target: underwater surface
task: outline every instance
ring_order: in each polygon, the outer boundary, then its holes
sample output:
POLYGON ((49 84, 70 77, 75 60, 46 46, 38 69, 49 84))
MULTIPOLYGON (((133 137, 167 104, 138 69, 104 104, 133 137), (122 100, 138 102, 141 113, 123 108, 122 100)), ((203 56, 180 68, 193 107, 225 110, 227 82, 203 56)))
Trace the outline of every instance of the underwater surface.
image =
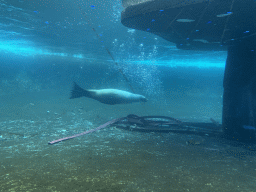
MULTIPOLYGON (((228 141, 220 137, 213 137, 208 134, 199 134, 203 128, 191 127, 191 134, 184 131, 179 133, 171 132, 151 131, 147 132, 121 128, 113 125, 92 133, 51 145, 48 142, 93 129, 111 120, 133 114, 140 116, 157 115, 172 117, 184 122, 221 124, 222 109, 223 79, 226 55, 225 51, 192 51, 178 50, 175 45, 151 34, 127 28, 120 23, 120 15, 123 8, 121 1, 65 0, 60 1, 40 0, 27 1, 23 0, 12 1, 0 0, 0 162, 0 191, 112 191, 256 191, 256 157, 255 147, 228 141), (86 97, 69 100, 74 81, 84 89, 118 89, 132 92, 131 87, 136 94, 144 95, 149 101, 142 103, 138 102, 130 104, 107 105, 86 97)), ((213 132, 222 133, 217 125, 213 132)))

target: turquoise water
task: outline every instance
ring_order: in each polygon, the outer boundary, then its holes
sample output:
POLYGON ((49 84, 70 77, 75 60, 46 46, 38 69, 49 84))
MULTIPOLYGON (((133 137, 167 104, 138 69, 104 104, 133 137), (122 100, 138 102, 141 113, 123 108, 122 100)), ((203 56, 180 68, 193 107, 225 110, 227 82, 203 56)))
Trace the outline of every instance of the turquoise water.
MULTIPOLYGON (((121 5, 120 1, 60 1, 56 2, 44 0, 38 1, 16 1, 11 3, 3 0, 0 4, 0 23, 1 29, 0 42, 0 166, 0 191, 153 191, 255 191, 256 176, 255 171, 255 147, 227 141, 220 137, 212 137, 208 134, 203 135, 182 133, 141 132, 133 131, 114 126, 110 126, 96 132, 52 145, 47 145, 50 141, 76 134, 95 128, 113 119, 133 114, 141 116, 152 115, 162 115, 172 117, 185 122, 211 123, 210 117, 221 124, 223 89, 222 85, 226 56, 226 52, 186 51, 178 50, 173 44, 150 34, 125 28, 120 22, 121 5), (123 105, 106 105, 90 98, 69 99, 73 81, 77 82, 83 89, 93 89, 112 88, 131 91, 130 84, 136 93, 144 95, 149 102, 123 105), (109 49, 117 64, 117 66, 105 49, 109 49), (100 41, 91 28, 95 28, 100 37, 100 41), (88 18, 84 18, 79 7, 80 6, 88 18), (122 72, 128 80, 124 79, 122 72)), ((199 129, 191 128, 192 133, 200 133, 199 129)), ((222 132, 216 128, 215 132, 222 132)))

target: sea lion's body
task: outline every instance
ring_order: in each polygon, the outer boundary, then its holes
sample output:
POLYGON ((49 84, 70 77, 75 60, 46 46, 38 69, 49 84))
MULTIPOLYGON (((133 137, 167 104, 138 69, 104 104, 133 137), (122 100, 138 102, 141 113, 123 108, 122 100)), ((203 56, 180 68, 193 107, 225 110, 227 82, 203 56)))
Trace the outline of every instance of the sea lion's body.
POLYGON ((134 94, 126 91, 115 89, 103 89, 95 90, 93 89, 89 90, 85 90, 80 87, 75 83, 74 82, 74 86, 72 92, 71 90, 71 95, 70 99, 72 99, 82 97, 88 97, 96 100, 102 103, 111 105, 120 104, 126 104, 134 102, 145 102, 148 100, 143 96, 138 94, 134 94))

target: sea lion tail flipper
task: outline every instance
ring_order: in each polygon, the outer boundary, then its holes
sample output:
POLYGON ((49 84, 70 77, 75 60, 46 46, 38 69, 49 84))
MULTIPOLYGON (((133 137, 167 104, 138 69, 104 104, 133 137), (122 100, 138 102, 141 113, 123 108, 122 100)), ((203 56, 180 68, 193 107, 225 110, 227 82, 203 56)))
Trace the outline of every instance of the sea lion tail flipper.
POLYGON ((85 90, 83 89, 78 85, 74 82, 73 88, 71 92, 71 96, 70 99, 78 98, 81 97, 85 96, 86 97, 90 97, 91 94, 90 91, 85 90))

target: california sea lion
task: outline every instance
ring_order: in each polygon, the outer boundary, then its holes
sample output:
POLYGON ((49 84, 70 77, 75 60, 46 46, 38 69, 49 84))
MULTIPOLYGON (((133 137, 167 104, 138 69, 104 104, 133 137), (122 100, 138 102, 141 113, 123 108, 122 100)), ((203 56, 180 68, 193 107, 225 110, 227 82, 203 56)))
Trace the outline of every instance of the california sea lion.
POLYGON ((145 102, 148 100, 143 96, 138 94, 134 94, 129 92, 116 89, 112 89, 88 90, 83 89, 74 82, 74 85, 72 90, 70 99, 72 99, 82 97, 88 97, 96 100, 102 103, 111 105, 120 104, 126 104, 134 102, 145 102))

